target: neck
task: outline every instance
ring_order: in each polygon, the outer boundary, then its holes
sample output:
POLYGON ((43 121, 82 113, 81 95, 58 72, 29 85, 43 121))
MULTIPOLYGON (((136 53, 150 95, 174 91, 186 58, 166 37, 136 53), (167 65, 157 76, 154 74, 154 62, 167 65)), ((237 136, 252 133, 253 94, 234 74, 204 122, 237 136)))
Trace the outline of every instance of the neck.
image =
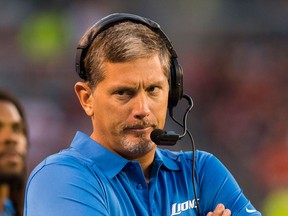
POLYGON ((0 212, 2 212, 3 211, 4 203, 7 198, 9 198, 9 185, 7 184, 1 184, 0 187, 0 212))

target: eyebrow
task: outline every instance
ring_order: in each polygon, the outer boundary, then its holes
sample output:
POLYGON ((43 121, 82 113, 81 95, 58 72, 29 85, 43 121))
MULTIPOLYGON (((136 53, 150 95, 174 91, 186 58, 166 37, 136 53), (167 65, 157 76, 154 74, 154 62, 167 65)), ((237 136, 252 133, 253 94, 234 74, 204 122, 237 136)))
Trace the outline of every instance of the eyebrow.
POLYGON ((5 126, 9 125, 13 126, 18 125, 22 126, 23 130, 25 127, 25 125, 23 121, 22 120, 18 121, 16 121, 8 122, 8 123, 1 120, 0 121, 0 126, 5 126))

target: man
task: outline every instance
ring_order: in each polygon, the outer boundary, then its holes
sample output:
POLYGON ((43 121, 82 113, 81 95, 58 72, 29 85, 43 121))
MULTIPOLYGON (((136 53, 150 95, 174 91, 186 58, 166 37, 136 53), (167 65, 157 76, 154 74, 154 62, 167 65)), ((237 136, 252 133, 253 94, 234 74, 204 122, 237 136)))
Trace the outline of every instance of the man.
POLYGON ((26 181, 26 157, 28 140, 27 137, 27 127, 25 118, 22 107, 17 99, 5 91, 0 90, 0 216, 18 216, 23 215, 24 192, 26 181))
POLYGON ((26 190, 25 215, 30 216, 67 215, 72 216, 109 215, 134 216, 155 215, 159 216, 182 215, 199 215, 230 216, 232 211, 233 215, 261 215, 242 194, 241 190, 227 169, 211 154, 199 151, 195 152, 195 179, 192 180, 192 152, 172 152, 158 149, 149 136, 154 129, 164 129, 167 107, 171 113, 178 100, 182 97, 181 89, 182 85, 181 69, 177 62, 177 55, 168 39, 157 24, 150 20, 130 14, 113 14, 104 18, 90 28, 80 41, 76 58, 76 70, 84 81, 76 83, 74 89, 83 108, 87 115, 91 117, 93 128, 90 137, 78 131, 69 148, 44 160, 30 175, 26 190), (193 181, 197 182, 197 187, 193 187, 193 181))

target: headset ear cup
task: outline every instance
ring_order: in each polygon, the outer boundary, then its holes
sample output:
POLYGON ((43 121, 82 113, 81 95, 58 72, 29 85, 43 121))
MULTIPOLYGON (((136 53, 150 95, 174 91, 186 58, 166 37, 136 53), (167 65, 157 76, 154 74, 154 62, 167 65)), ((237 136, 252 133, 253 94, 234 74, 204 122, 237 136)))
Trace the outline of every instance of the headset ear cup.
POLYGON ((182 68, 179 64, 176 58, 172 58, 171 61, 170 75, 169 84, 169 91, 168 108, 170 113, 174 112, 173 111, 173 108, 177 105, 179 100, 183 97, 183 72, 182 68))

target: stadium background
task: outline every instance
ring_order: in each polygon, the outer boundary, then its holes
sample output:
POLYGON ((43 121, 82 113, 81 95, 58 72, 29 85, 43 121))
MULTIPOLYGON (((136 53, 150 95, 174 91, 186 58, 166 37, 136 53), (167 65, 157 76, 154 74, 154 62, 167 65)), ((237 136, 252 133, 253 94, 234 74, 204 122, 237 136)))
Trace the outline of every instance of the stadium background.
MULTIPOLYGON (((147 17, 159 23, 172 42, 179 56, 179 60, 184 70, 184 91, 193 98, 195 105, 188 118, 188 125, 194 137, 197 148, 215 154, 230 170, 238 181, 244 192, 264 215, 287 215, 288 191, 288 79, 288 27, 288 1, 281 0, 267 1, 245 0, 240 1, 232 0, 144 0, 131 1, 93 0, 53 0, 47 1, 25 0, 1 1, 0 14, 0 87, 8 89, 21 99, 25 107, 29 124, 31 143, 29 154, 29 171, 48 155, 68 146, 76 130, 91 133, 90 121, 84 114, 73 91, 73 85, 78 79, 74 69, 75 50, 78 41, 85 30, 101 17, 116 12, 133 13, 147 17)), ((179 150, 191 150, 189 139, 183 139, 173 148, 179 150)), ((181 119, 186 104, 181 102, 175 112, 177 118, 181 119)), ((181 129, 168 118, 166 128, 181 132, 181 129)))

